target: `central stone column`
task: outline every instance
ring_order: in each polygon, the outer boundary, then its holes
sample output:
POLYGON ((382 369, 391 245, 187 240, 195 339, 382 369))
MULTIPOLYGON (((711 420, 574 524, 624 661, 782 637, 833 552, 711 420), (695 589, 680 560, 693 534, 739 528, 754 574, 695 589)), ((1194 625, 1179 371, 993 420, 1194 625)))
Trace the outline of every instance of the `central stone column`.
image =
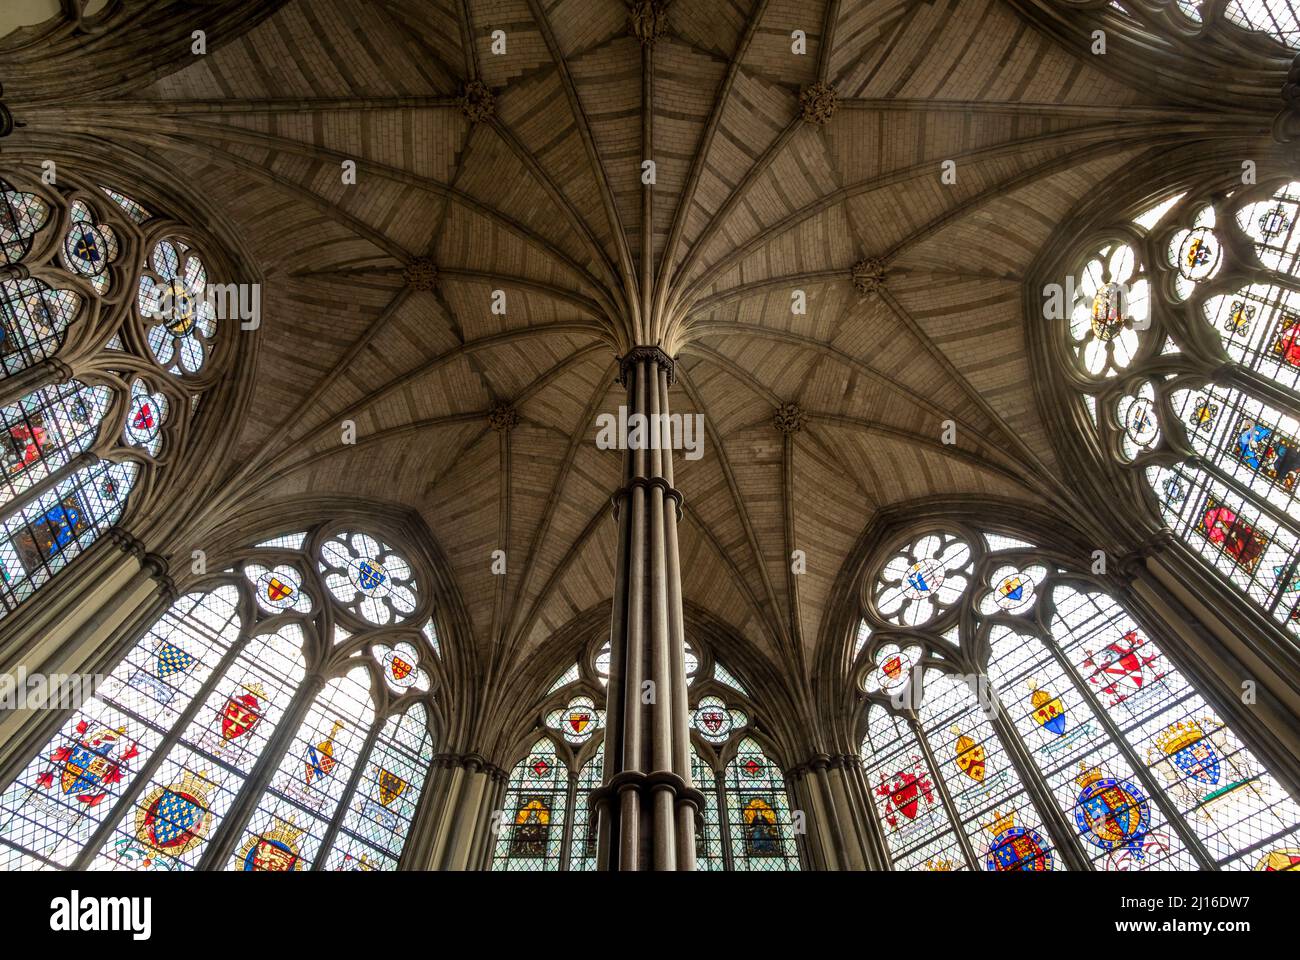
POLYGON ((705 798, 691 784, 682 598, 677 526, 682 496, 673 486, 672 437, 667 394, 673 379, 673 360, 658 347, 637 347, 620 360, 620 381, 627 389, 626 420, 620 411, 620 439, 625 445, 623 483, 613 496, 618 543, 611 625, 611 650, 603 785, 591 795, 599 823, 598 864, 602 870, 695 870, 695 820, 705 798))

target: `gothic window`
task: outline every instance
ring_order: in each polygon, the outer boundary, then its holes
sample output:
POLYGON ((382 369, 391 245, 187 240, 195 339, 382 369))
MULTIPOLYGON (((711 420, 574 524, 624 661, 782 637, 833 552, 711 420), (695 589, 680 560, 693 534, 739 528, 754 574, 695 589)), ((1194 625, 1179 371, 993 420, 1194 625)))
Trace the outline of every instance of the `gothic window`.
POLYGON ((129 496, 142 474, 155 471, 171 437, 183 436, 197 398, 219 372, 208 362, 218 347, 216 311, 208 296, 208 277, 199 239, 189 228, 158 216, 127 195, 61 175, 61 187, 18 186, 0 179, 0 263, 8 268, 0 286, 0 472, 0 618, 12 611, 121 518, 129 496), (57 359, 60 364, 35 375, 30 368, 57 359), (11 379, 26 370, 23 382, 11 379))
MULTIPOLYGON (((1057 870, 1084 867, 1099 870, 1260 868, 1295 849, 1300 835, 1300 808, 1168 659, 1158 643, 1096 583, 1061 566, 1024 541, 956 529, 923 537, 918 542, 959 541, 968 547, 960 571, 968 584, 959 598, 923 628, 900 632, 873 602, 865 602, 855 670, 864 697, 862 756, 878 819, 895 869, 1057 870)), ((918 554, 915 543, 898 547, 865 592, 872 599, 918 554)))
POLYGON ((1104 450, 1143 480, 1164 523, 1197 555, 1283 629, 1300 634, 1300 509, 1294 495, 1300 472, 1300 344, 1300 297, 1300 183, 1287 182, 1242 189, 1221 197, 1194 190, 1168 198, 1084 244, 1075 304, 1066 336, 1069 366, 1104 450))
MULTIPOLYGON (((706 651, 687 645, 685 662, 688 684, 696 694, 688 720, 691 733, 690 757, 693 786, 704 795, 704 808, 696 825, 696 868, 703 871, 801 869, 783 774, 751 736, 751 714, 736 703, 748 704, 749 696, 743 684, 706 651), (738 767, 734 760, 743 749, 745 761, 738 767)), ((537 857, 517 865, 509 860, 510 845, 498 838, 493 869, 553 869, 577 871, 596 869, 596 819, 588 796, 602 781, 604 712, 596 708, 608 679, 610 649, 607 641, 559 676, 547 694, 560 694, 562 707, 545 712, 543 719, 551 737, 545 741, 567 771, 574 771, 565 800, 572 819, 567 858, 553 865, 537 857)), ((519 815, 519 800, 525 794, 516 788, 516 781, 528 782, 528 758, 515 768, 504 809, 504 834, 519 815)))
MULTIPOLYGON (((357 639, 333 624, 353 616, 314 573, 327 537, 280 537, 248 550, 229 573, 175 602, 126 654, 93 696, 77 707, 0 797, 0 866, 112 869, 360 870, 397 868, 433 753, 428 710, 436 660, 424 632, 414 627, 379 630, 357 639), (248 792, 255 783, 267 783, 256 796, 248 792)), ((421 607, 413 574, 408 579, 416 607, 421 607)))
POLYGON ((739 871, 767 871, 798 870, 800 866, 783 775, 755 740, 746 737, 740 744, 736 755, 727 766, 724 797, 731 840, 732 869, 739 871))
POLYGON ((538 871, 555 871, 560 869, 568 786, 568 770, 557 755, 556 746, 549 738, 542 738, 534 744, 528 755, 515 766, 509 781, 504 808, 504 815, 496 842, 493 860, 493 870, 538 871))
POLYGON ((696 852, 696 866, 699 871, 720 871, 725 869, 717 784, 713 769, 703 761, 696 746, 692 742, 691 751, 692 778, 695 787, 703 793, 705 798, 705 807, 702 812, 703 826, 697 835, 696 852))

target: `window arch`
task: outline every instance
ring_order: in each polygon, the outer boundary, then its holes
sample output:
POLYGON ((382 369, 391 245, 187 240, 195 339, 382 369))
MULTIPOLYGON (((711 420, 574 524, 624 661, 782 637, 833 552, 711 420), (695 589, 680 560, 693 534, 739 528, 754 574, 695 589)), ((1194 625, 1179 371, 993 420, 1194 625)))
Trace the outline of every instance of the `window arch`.
MULTIPOLYGON (((230 570, 175 602, 121 659, 93 697, 77 707, 0 797, 0 866, 135 870, 232 869, 245 870, 396 869, 433 754, 429 720, 438 658, 419 621, 428 616, 428 600, 420 597, 414 573, 408 580, 414 600, 408 620, 355 638, 345 625, 358 614, 336 600, 316 569, 328 538, 324 531, 278 539, 247 550, 230 570)), ((356 577, 373 589, 374 570, 356 577)), ((405 558, 391 547, 388 559, 405 558)))
POLYGON ((1300 233, 1300 182, 1276 182, 1215 195, 1202 188, 1174 194, 1087 240, 1074 263, 1078 295, 1066 333, 1063 357, 1108 457, 1142 479, 1164 523, 1197 555, 1281 628, 1300 636, 1300 508, 1294 496, 1300 465, 1300 233))
POLYGON ((119 520, 139 477, 176 458, 170 447, 185 434, 199 397, 220 375, 217 308, 208 291, 208 254, 198 236, 188 227, 160 216, 121 193, 61 173, 59 188, 0 179, 0 429, 4 440, 0 461, 0 619, 17 607, 119 520))
POLYGON ((855 662, 859 686, 865 697, 861 751, 879 822, 896 869, 1060 870, 1081 867, 1099 870, 1253 868, 1300 845, 1300 807, 1259 763, 1207 700, 1190 685, 1154 639, 1095 581, 1074 573, 1025 541, 953 527, 899 545, 867 588, 855 662), (901 608, 876 602, 895 588, 907 599, 901 608))

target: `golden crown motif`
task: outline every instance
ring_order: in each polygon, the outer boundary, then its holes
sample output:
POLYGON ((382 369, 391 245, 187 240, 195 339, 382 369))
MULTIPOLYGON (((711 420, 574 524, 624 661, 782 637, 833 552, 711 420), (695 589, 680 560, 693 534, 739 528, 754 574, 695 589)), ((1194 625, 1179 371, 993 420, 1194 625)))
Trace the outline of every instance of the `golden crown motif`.
POLYGON ((1097 766, 1089 767, 1086 762, 1080 761, 1079 766, 1081 773, 1075 778, 1075 782, 1082 788, 1086 788, 1102 778, 1102 773, 1097 766))
POLYGON ((208 778, 208 771, 202 770, 197 773, 188 769, 184 769, 180 781, 168 788, 175 792, 183 793, 195 799, 203 806, 207 806, 206 793, 213 785, 208 778))
POLYGON ((1014 827, 1014 817, 1015 811, 1013 810, 1004 814, 995 810, 993 816, 993 820, 989 823, 984 825, 984 829, 991 834, 995 836, 999 835, 1014 827))
POLYGON ((925 869, 936 872, 951 872, 954 868, 953 861, 949 859, 932 859, 926 861, 924 865, 925 869))
POLYGON ((1176 722, 1155 737, 1155 741, 1158 748, 1167 756, 1171 756, 1204 738, 1205 734, 1200 725, 1194 720, 1183 722, 1176 722))
POLYGON ((262 834, 262 839, 269 841, 280 841, 291 849, 296 851, 296 843, 299 837, 305 832, 305 828, 298 828, 295 823, 296 815, 291 814, 287 820, 276 817, 274 828, 262 834))

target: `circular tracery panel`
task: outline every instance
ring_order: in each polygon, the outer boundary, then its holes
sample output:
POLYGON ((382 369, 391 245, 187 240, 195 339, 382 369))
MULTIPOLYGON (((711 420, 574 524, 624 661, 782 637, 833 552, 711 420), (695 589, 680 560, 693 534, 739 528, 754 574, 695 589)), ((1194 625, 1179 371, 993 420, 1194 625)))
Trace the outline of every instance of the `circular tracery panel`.
MULTIPOLYGON (((159 365, 176 375, 193 375, 202 368, 211 351, 217 328, 216 289, 209 286, 207 269, 196 252, 180 239, 172 237, 161 240, 155 245, 141 274, 137 299, 139 312, 148 326, 147 338, 150 350, 159 365)), ((240 294, 238 288, 231 287, 236 302, 240 294)), ((233 299, 228 295, 226 303, 230 305, 233 299)))
POLYGON ((327 588, 342 606, 368 622, 381 625, 404 619, 416 609, 416 586, 414 574, 408 562, 390 546, 366 533, 338 533, 322 545, 320 567, 327 588))
POLYGON ((881 572, 875 594, 875 607, 880 615, 891 622, 912 626, 927 622, 958 599, 968 586, 971 561, 970 547, 962 540, 949 534, 932 534, 919 539, 887 562, 881 572))
POLYGON ((1138 331, 1146 328, 1150 317, 1148 281, 1141 273, 1135 252, 1126 243, 1110 243, 1099 248, 1085 262, 1073 279, 1075 299, 1070 316, 1069 332, 1072 351, 1083 369, 1093 377, 1112 376, 1129 365, 1135 356, 1139 342, 1138 331))
POLYGON ((98 222, 92 210, 84 201, 76 200, 71 206, 70 213, 71 223, 63 241, 63 255, 66 266, 75 273, 88 279, 97 292, 104 294, 110 289, 109 267, 118 257, 120 246, 116 233, 110 226, 98 222))

